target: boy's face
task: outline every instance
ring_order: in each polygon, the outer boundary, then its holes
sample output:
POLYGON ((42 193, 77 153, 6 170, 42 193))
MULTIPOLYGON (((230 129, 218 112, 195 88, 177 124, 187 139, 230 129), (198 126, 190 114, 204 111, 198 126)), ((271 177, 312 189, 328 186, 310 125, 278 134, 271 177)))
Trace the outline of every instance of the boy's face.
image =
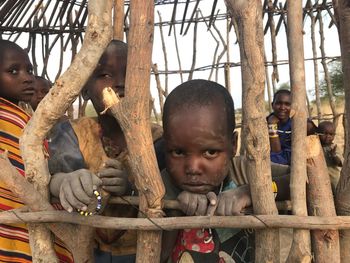
POLYGON ((325 125, 322 130, 320 136, 319 134, 320 140, 322 145, 331 145, 335 137, 335 129, 333 125, 329 124, 330 125, 325 125))
POLYGON ((177 110, 169 116, 165 134, 166 158, 166 164, 167 170, 177 186, 183 190, 195 193, 205 194, 216 189, 221 185, 228 173, 229 165, 230 160, 235 153, 236 147, 236 136, 229 136, 227 129, 227 121, 226 114, 220 110, 220 107, 213 105, 208 106, 194 106, 187 110, 177 110))
POLYGON ((290 115, 291 105, 291 96, 288 94, 283 93, 279 93, 276 97, 274 102, 272 104, 273 111, 275 116, 282 122, 283 122, 287 121, 290 115))
POLYGON ((90 98, 94 106, 96 111, 99 113, 104 110, 104 106, 102 102, 102 90, 107 87, 111 87, 120 97, 124 97, 124 89, 126 72, 127 54, 126 50, 122 51, 118 50, 114 45, 110 45, 107 49, 103 54, 100 60, 98 65, 94 71, 92 75, 86 84, 84 88, 86 92, 88 98, 90 98))
POLYGON ((2 51, 2 55, 0 63, 0 96, 5 98, 16 104, 20 101, 29 102, 34 93, 34 83, 35 79, 33 73, 33 68, 28 56, 25 51, 13 48, 5 48, 7 49, 2 51))
POLYGON ((38 78, 39 79, 35 79, 35 92, 31 99, 30 103, 33 109, 36 110, 37 107, 40 102, 45 96, 49 91, 51 86, 49 82, 46 80, 38 78))

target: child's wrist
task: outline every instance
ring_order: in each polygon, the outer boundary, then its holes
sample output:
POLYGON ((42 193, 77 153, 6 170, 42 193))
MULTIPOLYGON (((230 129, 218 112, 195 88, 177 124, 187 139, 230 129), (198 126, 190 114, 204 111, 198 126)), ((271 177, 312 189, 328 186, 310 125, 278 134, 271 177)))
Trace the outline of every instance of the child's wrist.
POLYGON ((269 137, 271 138, 275 138, 279 137, 278 132, 278 127, 277 123, 272 123, 274 124, 268 124, 268 129, 269 137))

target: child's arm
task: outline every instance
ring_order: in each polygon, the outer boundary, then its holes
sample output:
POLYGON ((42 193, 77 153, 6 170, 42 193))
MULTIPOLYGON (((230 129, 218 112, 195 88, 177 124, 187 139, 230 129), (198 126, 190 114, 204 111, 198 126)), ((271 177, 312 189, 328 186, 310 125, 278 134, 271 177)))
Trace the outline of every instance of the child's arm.
POLYGON ((333 164, 339 167, 342 167, 342 158, 338 155, 337 150, 337 144, 334 144, 329 152, 329 155, 332 160, 333 164))

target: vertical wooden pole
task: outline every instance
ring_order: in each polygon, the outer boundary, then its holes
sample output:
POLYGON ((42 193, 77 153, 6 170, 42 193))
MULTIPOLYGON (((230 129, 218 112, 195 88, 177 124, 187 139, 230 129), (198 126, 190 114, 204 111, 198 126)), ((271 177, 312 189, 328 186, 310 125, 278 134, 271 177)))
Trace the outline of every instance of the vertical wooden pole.
POLYGON ((322 15, 320 10, 319 10, 317 15, 319 23, 320 43, 321 57, 322 55, 321 63, 323 67, 326 82, 327 86, 327 90, 329 101, 333 116, 333 121, 336 129, 337 129, 339 116, 337 111, 335 102, 335 98, 333 94, 333 90, 332 86, 331 79, 329 72, 328 67, 326 60, 326 55, 324 45, 324 40, 325 40, 323 27, 323 20, 322 15))
MULTIPOLYGON (((238 22, 240 41, 240 49, 242 69, 243 99, 243 116, 246 120, 243 127, 246 131, 244 139, 242 143, 246 145, 247 164, 246 164, 253 204, 254 214, 277 214, 277 210, 271 188, 272 181, 270 164, 269 145, 267 126, 265 118, 264 95, 265 78, 264 63, 264 44, 262 18, 262 4, 260 0, 249 0, 235 1, 225 1, 232 15, 236 18, 238 22)), ((275 229, 256 230, 256 249, 255 262, 279 262, 279 242, 279 231, 275 229)))
MULTIPOLYGON (((311 31, 312 49, 313 57, 314 71, 315 91, 316 103, 317 111, 318 123, 319 123, 322 117, 321 107, 321 103, 319 85, 319 77, 317 55, 316 43, 315 34, 315 24, 316 18, 313 13, 312 9, 309 13, 309 14, 311 21, 311 31)), ((312 7, 312 5, 309 6, 312 7)))
MULTIPOLYGON (((308 178, 307 195, 309 214, 311 216, 336 216, 335 209, 331 187, 331 184, 325 159, 319 139, 317 135, 307 136, 307 142, 306 146, 307 152, 307 170, 308 178)), ((326 263, 330 262, 335 263, 340 263, 339 235, 337 230, 313 230, 311 232, 314 261, 318 263, 326 263)))
MULTIPOLYGON (((25 129, 23 135, 20 140, 21 151, 25 167, 26 176, 29 181, 33 183, 35 187, 41 194, 43 199, 48 200, 49 196, 48 186, 50 178, 46 159, 44 155, 43 146, 43 142, 48 132, 59 118, 64 115, 65 111, 69 107, 79 94, 81 89, 95 67, 101 55, 109 42, 111 38, 111 14, 112 4, 111 0, 105 1, 91 0, 88 5, 89 11, 89 22, 83 45, 80 52, 76 56, 68 70, 56 81, 54 86, 41 102, 25 129)), ((58 262, 51 241, 51 233, 44 224, 39 225, 31 224, 29 229, 33 260, 33 262, 58 262)))
MULTIPOLYGON (((347 126, 346 128, 345 149, 345 159, 341 173, 341 176, 337 187, 336 196, 336 204, 337 214, 349 216, 350 214, 350 135, 349 131, 350 115, 350 33, 349 29, 350 25, 350 6, 349 1, 343 0, 332 0, 335 8, 335 13, 337 17, 339 37, 340 39, 341 52, 343 73, 343 82, 345 94, 345 122, 347 126)), ((350 262, 350 230, 343 230, 340 232, 341 242, 341 262, 343 263, 350 262)))
POLYGON ((113 26, 113 39, 119 40, 122 41, 124 40, 124 0, 114 0, 114 7, 113 26))
MULTIPOLYGON (((165 191, 158 168, 151 135, 149 109, 151 61, 154 29, 154 1, 132 0, 130 3, 130 30, 128 38, 128 54, 125 96, 121 101, 110 108, 112 113, 117 119, 121 126, 127 143, 128 151, 128 162, 138 190, 140 198, 140 202, 139 207, 141 212, 140 216, 145 216, 150 218, 163 216, 162 207, 162 201, 165 191)), ((137 241, 137 251, 136 262, 141 263, 151 263, 160 261, 161 239, 162 233, 161 229, 158 231, 139 231, 137 241)))
MULTIPOLYGON (((288 19, 287 36, 289 55, 289 65, 291 80, 292 102, 292 108, 296 112, 293 118, 292 133, 292 147, 291 170, 291 179, 290 184, 291 198, 293 205, 292 210, 293 214, 307 216, 306 195, 306 182, 307 178, 306 167, 306 153, 304 147, 307 133, 306 128, 307 123, 306 96, 305 79, 304 60, 302 16, 302 0, 288 0, 287 15, 288 19)), ((292 247, 288 257, 287 262, 293 263, 296 262, 311 262, 310 243, 310 234, 308 230, 294 230, 292 247)))

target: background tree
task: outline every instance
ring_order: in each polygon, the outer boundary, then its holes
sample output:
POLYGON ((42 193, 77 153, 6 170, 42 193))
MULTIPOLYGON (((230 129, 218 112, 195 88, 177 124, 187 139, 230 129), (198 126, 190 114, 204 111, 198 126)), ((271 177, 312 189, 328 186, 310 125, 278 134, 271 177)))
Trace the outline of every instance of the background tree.
MULTIPOLYGON (((343 96, 344 94, 343 79, 343 75, 342 66, 340 61, 333 61, 335 62, 331 62, 329 69, 329 74, 333 89, 333 96, 343 96)), ((320 93, 322 97, 328 97, 327 86, 326 80, 324 78, 321 82, 320 89, 320 93)))

